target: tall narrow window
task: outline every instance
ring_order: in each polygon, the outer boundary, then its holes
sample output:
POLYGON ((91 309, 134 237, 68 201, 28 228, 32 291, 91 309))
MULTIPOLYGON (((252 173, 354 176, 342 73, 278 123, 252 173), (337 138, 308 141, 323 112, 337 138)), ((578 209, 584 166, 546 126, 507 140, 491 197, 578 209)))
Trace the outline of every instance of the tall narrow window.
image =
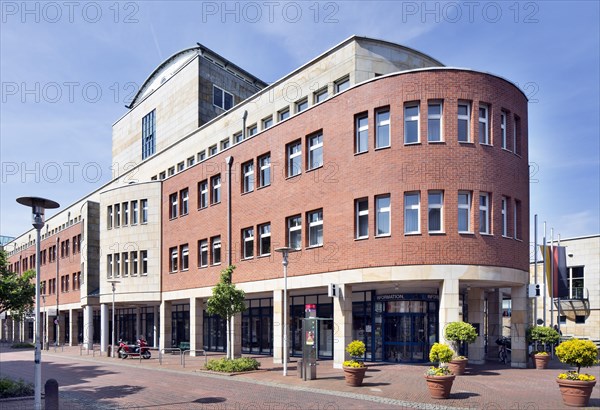
POLYGON ((292 177, 301 173, 301 141, 296 141, 287 145, 287 173, 288 177, 292 177))
POLYGON ((243 184, 242 188, 244 194, 254 190, 254 165, 253 161, 249 161, 242 165, 243 179, 243 184))
POLYGON ((112 229, 113 225, 113 217, 114 219, 113 213, 113 209, 112 205, 107 207, 107 229, 112 229))
POLYGON ((458 142, 470 142, 470 103, 458 103, 458 142))
POLYGON ((506 112, 502 111, 501 114, 500 120, 501 134, 501 145, 503 149, 508 149, 507 142, 507 117, 506 112))
POLYGON ((220 236, 216 236, 211 238, 211 255, 212 263, 213 265, 220 264, 221 262, 221 240, 220 236))
POLYGON ((107 256, 107 277, 109 278, 113 277, 113 256, 114 255, 110 254, 108 255, 107 256))
POLYGON ((287 224, 288 232, 288 246, 293 249, 301 249, 302 243, 302 236, 301 232, 302 226, 302 219, 300 215, 297 215, 292 217, 288 218, 287 224))
POLYGON ((115 213, 114 226, 117 227, 119 227, 121 222, 121 215, 120 204, 116 204, 114 205, 115 213))
POLYGON ((520 155, 521 153, 521 122, 519 117, 515 115, 514 117, 513 124, 513 136, 514 140, 513 149, 515 154, 520 155))
POLYGON ((383 195, 375 197, 376 209, 376 236, 381 236, 390 235, 391 231, 391 218, 390 195, 383 195))
POLYGON ((489 131, 489 106, 484 104, 480 104, 479 109, 479 143, 488 145, 490 144, 489 131))
POLYGON ((213 86, 213 105, 225 110, 228 110, 233 107, 233 103, 234 99, 232 94, 214 85, 213 86))
POLYGON ((115 254, 114 255, 114 276, 116 276, 116 277, 120 276, 121 270, 120 255, 121 254, 117 253, 115 254))
POLYGON ((245 259, 253 258, 254 254, 254 231, 253 227, 242 229, 242 241, 243 239, 242 248, 243 249, 242 256, 245 259))
POLYGON ((356 118, 355 131, 356 136, 355 137, 355 152, 360 153, 368 151, 368 117, 365 115, 356 118))
POLYGON ((404 140, 405 144, 419 143, 419 106, 415 104, 410 105, 405 106, 404 111, 404 140))
POLYGON ((521 222, 521 216, 522 218, 521 211, 521 201, 515 199, 514 204, 514 214, 513 218, 514 222, 514 228, 513 230, 515 239, 522 239, 521 222))
POLYGON ((390 113, 389 109, 384 109, 376 111, 376 135, 375 148, 384 148, 390 146, 390 113))
POLYGON ((127 276, 129 273, 129 253, 127 252, 123 252, 121 257, 122 259, 122 274, 123 276, 127 276))
POLYGON ((258 163, 260 168, 259 183, 259 187, 269 186, 271 182, 271 171, 270 154, 266 154, 258 158, 258 163))
POLYGON ((208 205, 208 182, 209 181, 205 180, 198 183, 198 205, 199 209, 206 208, 208 205))
POLYGON ((123 210, 122 217, 122 225, 126 226, 129 222, 129 204, 128 202, 124 202, 123 204, 122 202, 122 212, 123 210))
POLYGON ((141 264, 141 274, 143 275, 147 275, 148 273, 148 251, 146 250, 142 250, 141 252, 140 250, 141 264))
POLYGON ((439 233, 443 232, 443 191, 430 191, 428 194, 428 231, 431 233, 439 233))
POLYGON ((180 245, 181 270, 188 270, 189 268, 189 248, 188 244, 180 245))
POLYGON ((177 193, 174 193, 169 195, 169 218, 172 219, 177 217, 178 207, 178 202, 177 193))
POLYGON ((368 216, 369 212, 368 207, 368 198, 363 198, 355 201, 355 216, 356 238, 359 239, 368 237, 368 216))
POLYGON ((442 142, 442 102, 433 102, 428 104, 428 142, 442 142))
POLYGON ((308 137, 308 168, 309 170, 317 168, 323 166, 323 137, 322 133, 321 133, 308 137))
POLYGON ((131 263, 130 272, 131 275, 134 276, 138 274, 138 251, 131 251, 130 254, 131 263))
POLYGON ((405 211, 404 215, 405 231, 406 234, 420 233, 420 193, 416 192, 412 192, 410 193, 405 193, 404 198, 404 207, 405 211))
POLYGON ((266 223, 268 224, 259 225, 258 229, 260 238, 259 239, 259 255, 262 256, 269 255, 271 252, 271 228, 270 223, 266 223))
POLYGON ((507 237, 508 237, 508 198, 503 196, 501 201, 502 223, 502 236, 507 237))
POLYGON ((142 161, 155 153, 155 109, 143 117, 142 122, 142 161))
POLYGON ((308 231, 309 246, 323 246, 323 213, 322 209, 314 211, 307 213, 308 231))
POLYGON ((458 192, 458 231, 461 233, 469 233, 471 228, 470 227, 471 203, 471 192, 458 192))
POLYGON ((177 247, 173 247, 169 249, 170 257, 170 272, 176 272, 178 269, 178 251, 177 247))
POLYGON ((142 199, 141 201, 140 199, 141 212, 142 210, 141 217, 141 223, 147 223, 148 221, 148 200, 146 199, 142 199))
POLYGON ((139 215, 138 206, 138 201, 136 200, 132 201, 131 202, 131 225, 137 225, 138 223, 138 213, 139 215))
POLYGON ((200 240, 198 243, 198 263, 199 267, 204 267, 208 266, 208 242, 205 238, 204 240, 200 240))
POLYGON ((480 193, 479 198, 479 232, 485 234, 490 234, 490 193, 480 193))
POLYGON ((180 191, 180 215, 187 215, 189 211, 189 190, 190 189, 186 188, 180 191))
POLYGON ((221 179, 220 175, 216 175, 216 176, 211 177, 211 204, 215 204, 220 203, 221 199, 221 179))

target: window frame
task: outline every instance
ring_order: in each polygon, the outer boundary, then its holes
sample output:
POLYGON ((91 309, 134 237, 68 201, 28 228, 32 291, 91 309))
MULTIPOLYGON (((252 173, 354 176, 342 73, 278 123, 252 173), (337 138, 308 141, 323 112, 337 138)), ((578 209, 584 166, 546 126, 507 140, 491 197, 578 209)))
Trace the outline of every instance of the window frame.
POLYGON ((380 108, 375 111, 375 150, 380 149, 389 148, 391 145, 391 114, 389 106, 384 108, 380 108), (387 145, 381 145, 380 138, 381 130, 387 128, 387 145), (380 119, 380 115, 387 114, 387 119, 380 119))
POLYGON ((271 167, 270 152, 258 157, 257 162, 258 166, 260 167, 259 172, 259 184, 258 188, 262 188, 271 185, 271 167), (265 164, 265 160, 267 161, 265 164))
POLYGON ((307 212, 306 216, 307 224, 307 238, 308 248, 321 247, 324 243, 324 224, 323 209, 321 208, 316 210, 307 212), (313 234, 316 234, 316 239, 319 235, 320 231, 320 242, 317 240, 317 242, 313 243, 313 234), (312 220, 313 215, 318 219, 312 220))
POLYGON ((309 107, 308 98, 306 97, 303 98, 295 102, 294 107, 295 105, 295 113, 297 114, 302 112, 308 109, 309 107))
POLYGON ((261 121, 262 130, 265 130, 273 126, 274 124, 273 116, 271 114, 270 116, 263 118, 261 121))
POLYGON ((507 123, 507 118, 508 114, 505 110, 501 110, 500 117, 501 140, 501 148, 505 150, 509 150, 508 147, 507 123))
POLYGON ((184 216, 188 214, 189 212, 189 188, 185 188, 181 190, 180 189, 179 196, 180 196, 179 201, 180 199, 179 208, 179 214, 180 216, 184 216))
POLYGON ((148 222, 148 199, 141 199, 140 202, 141 216, 140 223, 143 224, 147 224, 148 222))
POLYGON ((255 239, 254 228, 253 226, 242 229, 241 235, 242 241, 242 259, 246 260, 254 258, 254 243, 255 239))
POLYGON ((391 229, 392 225, 391 220, 391 194, 383 194, 375 196, 375 237, 386 237, 391 236, 391 229), (387 232, 379 233, 379 229, 381 220, 383 215, 387 215, 387 232), (382 206, 379 202, 386 199, 388 200, 388 206, 382 206))
POLYGON ((209 203, 209 196, 208 179, 204 179, 204 180, 198 182, 198 209, 203 209, 208 207, 209 203))
POLYGON ((169 273, 173 273, 178 271, 179 264, 178 266, 178 264, 179 250, 177 246, 173 247, 169 247, 169 273))
POLYGON ((249 193, 254 191, 255 184, 254 161, 250 160, 242 164, 242 193, 249 193))
POLYGON ((458 191, 457 204, 458 213, 457 222, 458 234, 472 234, 472 223, 471 219, 472 209, 472 191, 458 191), (467 230, 460 230, 460 224, 461 220, 460 219, 461 210, 466 210, 466 214, 467 218, 466 220, 467 226, 467 230), (461 204, 460 199, 462 194, 462 196, 466 195, 467 200, 467 204, 461 204))
POLYGON ((209 266, 209 244, 208 239, 203 239, 198 241, 198 267, 200 268, 204 268, 209 266))
POLYGON ((506 196, 502 196, 501 200, 502 232, 502 236, 506 238, 511 238, 509 237, 508 226, 508 210, 509 198, 506 196))
POLYGON ((336 95, 350 88, 350 75, 346 75, 333 82, 335 83, 334 84, 334 95, 336 95))
POLYGON ((171 193, 169 196, 169 219, 172 220, 178 217, 178 208, 179 210, 178 201, 178 194, 176 191, 175 193, 171 193))
POLYGON ((471 130, 471 102, 463 101, 459 101, 457 105, 457 139, 459 143, 472 143, 471 130), (466 140, 461 140, 460 129, 460 121, 466 121, 466 130, 467 134, 466 136, 466 140), (461 106, 467 107, 467 114, 460 114, 460 110, 461 106))
POLYGON ((219 204, 221 201, 221 176, 222 175, 218 174, 213 176, 210 179, 211 186, 210 187, 210 204, 213 205, 219 204))
POLYGON ((156 150, 156 109, 154 109, 151 111, 142 118, 142 161, 149 157, 155 154, 156 150))
POLYGON ((427 216, 428 224, 428 232, 431 234, 441 234, 445 232, 444 229, 444 191, 440 190, 432 190, 428 192, 428 212, 427 216), (431 229, 431 223, 432 219, 431 216, 431 212, 436 210, 439 214, 439 229, 431 229), (439 195, 440 201, 437 203, 432 202, 432 195, 439 195))
POLYGON ((412 145, 420 143, 420 106, 419 102, 407 102, 404 106, 404 145, 412 145), (409 141, 408 138, 410 137, 409 132, 410 127, 408 125, 416 121, 416 128, 417 132, 415 141, 409 141), (416 115, 408 115, 407 110, 411 109, 416 107, 417 111, 416 115))
POLYGON ((288 178, 294 177, 302 173, 302 143, 300 139, 286 144, 286 163, 287 171, 286 173, 288 178), (298 169, 296 173, 292 173, 296 169, 294 165, 298 164, 298 169), (292 148, 298 148, 298 151, 292 152, 292 148))
POLYGON ((368 120, 368 113, 360 113, 355 118, 355 154, 361 154, 369 151, 368 132, 369 127, 368 120))
POLYGON ((290 116, 290 110, 289 106, 286 107, 278 111, 277 115, 278 121, 279 122, 283 121, 289 118, 290 116))
POLYGON ((421 225, 420 221, 421 217, 421 210, 420 191, 409 191, 404 193, 404 235, 413 235, 421 233, 421 225), (409 230, 409 225, 407 222, 412 214, 416 209, 416 229, 412 230, 409 230), (407 198, 417 197, 417 204, 408 204, 407 198))
POLYGON ((211 237, 210 248, 211 255, 210 256, 210 261, 211 265, 218 265, 222 263, 221 244, 221 239, 220 235, 216 236, 211 237), (218 255, 218 258, 215 257, 218 255))
POLYGON ((369 236, 369 204, 368 197, 355 199, 355 239, 367 239, 369 236), (366 233, 363 235, 361 235, 361 225, 361 221, 365 219, 366 217, 366 233), (366 204, 366 209, 361 209, 361 204, 366 204))
POLYGON ((328 98, 328 89, 327 87, 323 87, 313 93, 313 104, 317 104, 324 101, 328 98), (324 98, 321 97, 325 96, 324 97, 324 98))
POLYGON ((478 129, 479 141, 480 145, 491 145, 490 130, 490 121, 489 121, 491 110, 489 104, 480 103, 478 108, 478 129), (482 110, 486 114, 482 118, 482 110), (482 136, 482 130, 484 131, 482 136))
POLYGON ((483 235, 491 235, 491 194, 488 192, 479 192, 479 233, 483 235))
POLYGON ((271 224, 269 223, 259 224, 258 227, 259 242, 258 245, 258 257, 269 256, 271 253, 271 224), (264 247, 264 241, 268 241, 268 252, 265 252, 264 247), (264 228, 268 228, 268 232, 263 232, 264 228))
POLYGON ((436 100, 432 100, 428 102, 427 110, 428 108, 427 119, 427 139, 428 143, 440 143, 444 142, 443 123, 443 101, 436 100), (439 139, 432 139, 431 132, 431 121, 437 121, 439 129, 439 139), (432 107, 436 107, 435 106, 439 107, 439 114, 433 114, 430 112, 432 107))
POLYGON ((180 246, 180 271, 185 271, 189 270, 189 246, 188 244, 184 244, 180 246))
POLYGON ((317 132, 307 137, 307 172, 315 169, 323 167, 324 161, 323 154, 324 156, 323 141, 323 132, 317 132), (318 160, 320 156, 320 163, 314 163, 317 158, 318 160), (312 142, 316 141, 316 143, 312 142))
POLYGON ((302 232, 302 218, 301 214, 296 214, 298 215, 293 215, 287 218, 286 225, 287 235, 287 243, 290 248, 298 250, 302 248, 303 243, 302 232), (299 246, 293 246, 292 239, 292 234, 298 237, 299 246), (292 222, 298 221, 300 222, 293 225, 292 226, 292 222))
POLYGON ((234 100, 234 96, 233 94, 226 91, 222 88, 217 86, 218 85, 213 84, 213 106, 217 107, 226 111, 232 108, 235 104, 234 100), (215 103, 215 97, 216 97, 219 92, 220 94, 221 103, 220 105, 215 103), (229 96, 231 100, 231 101, 229 108, 227 103, 226 105, 226 97, 229 96))
POLYGON ((148 275, 148 251, 146 250, 141 250, 140 253, 140 257, 141 265, 140 274, 144 276, 148 275))
POLYGON ((130 225, 134 226, 138 224, 139 222, 139 209, 138 200, 132 200, 130 205, 131 209, 131 218, 130 225))

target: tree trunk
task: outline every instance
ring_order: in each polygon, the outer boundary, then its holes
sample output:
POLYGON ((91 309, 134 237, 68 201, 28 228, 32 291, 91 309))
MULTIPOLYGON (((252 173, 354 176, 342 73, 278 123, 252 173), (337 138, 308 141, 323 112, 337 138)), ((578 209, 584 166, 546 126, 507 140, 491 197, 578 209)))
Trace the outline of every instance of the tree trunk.
POLYGON ((232 359, 232 354, 231 335, 231 318, 227 318, 226 323, 226 330, 227 334, 226 341, 226 355, 227 359, 232 359))

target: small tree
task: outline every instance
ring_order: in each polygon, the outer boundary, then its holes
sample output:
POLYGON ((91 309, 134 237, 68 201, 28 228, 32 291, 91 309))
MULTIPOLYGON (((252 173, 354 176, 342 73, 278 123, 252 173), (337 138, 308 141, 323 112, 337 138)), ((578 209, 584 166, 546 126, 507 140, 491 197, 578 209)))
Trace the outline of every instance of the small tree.
POLYGON ((473 343, 476 339, 478 335, 474 327, 470 324, 462 321, 452 322, 447 325, 445 329, 444 336, 446 340, 450 341, 455 352, 458 354, 460 343, 473 343))
POLYGON ((232 276, 235 266, 231 265, 221 271, 220 281, 213 289, 213 296, 208 299, 207 304, 207 312, 212 315, 218 315, 227 321, 227 359, 234 359, 233 342, 233 336, 231 320, 233 316, 246 310, 245 301, 245 292, 235 286, 232 282, 232 276))
POLYGON ((0 313, 10 311, 13 317, 22 318, 25 312, 33 307, 35 295, 35 285, 32 280, 36 275, 35 271, 31 270, 27 271, 21 275, 9 271, 5 250, 0 251, 0 313))
POLYGON ((579 375, 581 367, 590 367, 597 363, 598 363, 598 349, 593 341, 577 339, 570 339, 561 343, 556 349, 556 354, 561 362, 577 367, 577 372, 579 375))
POLYGON ((544 352, 548 345, 553 345, 557 343, 560 339, 560 335, 557 331, 550 327, 540 326, 535 326, 529 328, 527 332, 527 338, 529 342, 533 342, 537 345, 535 347, 536 351, 541 343, 544 347, 544 352))

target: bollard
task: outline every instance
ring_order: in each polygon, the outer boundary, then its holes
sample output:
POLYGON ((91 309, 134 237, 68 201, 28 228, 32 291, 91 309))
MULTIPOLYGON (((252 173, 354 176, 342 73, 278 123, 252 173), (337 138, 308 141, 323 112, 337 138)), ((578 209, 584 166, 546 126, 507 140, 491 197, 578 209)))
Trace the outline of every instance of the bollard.
POLYGON ((48 379, 45 384, 45 410, 58 410, 59 408, 58 382, 54 379, 48 379))

